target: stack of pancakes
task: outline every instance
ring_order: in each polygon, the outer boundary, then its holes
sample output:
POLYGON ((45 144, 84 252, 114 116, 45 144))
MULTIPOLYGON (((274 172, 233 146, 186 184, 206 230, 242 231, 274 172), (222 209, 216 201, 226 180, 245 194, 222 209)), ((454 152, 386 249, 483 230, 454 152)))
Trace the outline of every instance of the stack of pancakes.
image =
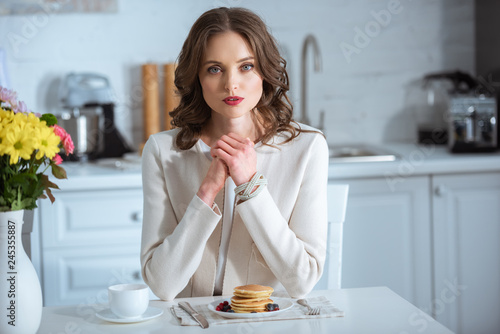
POLYGON ((273 303, 273 300, 269 299, 274 290, 272 287, 253 284, 248 285, 240 286, 234 288, 234 295, 231 299, 231 309, 236 313, 267 312, 266 304, 273 303))

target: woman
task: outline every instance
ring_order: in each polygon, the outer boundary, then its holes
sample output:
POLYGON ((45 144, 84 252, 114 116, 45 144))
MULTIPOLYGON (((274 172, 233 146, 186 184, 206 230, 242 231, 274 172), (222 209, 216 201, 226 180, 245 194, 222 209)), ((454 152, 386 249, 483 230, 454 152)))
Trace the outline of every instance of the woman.
POLYGON ((239 8, 217 8, 204 13, 194 24, 179 55, 175 84, 181 97, 180 105, 171 113, 175 129, 150 136, 143 152, 144 215, 141 256, 143 278, 157 296, 165 300, 190 296, 231 295, 235 286, 247 284, 261 284, 271 286, 277 291, 285 290, 291 297, 300 297, 308 293, 321 277, 325 260, 327 227, 326 200, 328 149, 324 137, 316 130, 292 121, 292 108, 286 95, 288 84, 285 62, 280 56, 274 40, 260 18, 250 11, 239 8))

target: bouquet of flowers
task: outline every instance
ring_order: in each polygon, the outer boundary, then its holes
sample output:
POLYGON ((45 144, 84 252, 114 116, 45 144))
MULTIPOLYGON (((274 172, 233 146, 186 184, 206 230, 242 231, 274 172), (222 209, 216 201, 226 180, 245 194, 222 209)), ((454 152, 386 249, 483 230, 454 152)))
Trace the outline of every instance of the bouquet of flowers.
POLYGON ((20 210, 29 210, 37 207, 36 202, 38 198, 49 198, 53 203, 55 199, 50 189, 59 189, 57 185, 50 181, 46 171, 50 168, 53 176, 58 179, 66 179, 66 172, 60 165, 62 159, 58 153, 63 148, 66 154, 73 154, 74 147, 71 137, 64 129, 58 126, 56 117, 51 114, 36 114, 28 110, 25 103, 17 100, 17 93, 13 91, 0 86, 0 167, 1 171, 0 184, 0 212, 20 210))

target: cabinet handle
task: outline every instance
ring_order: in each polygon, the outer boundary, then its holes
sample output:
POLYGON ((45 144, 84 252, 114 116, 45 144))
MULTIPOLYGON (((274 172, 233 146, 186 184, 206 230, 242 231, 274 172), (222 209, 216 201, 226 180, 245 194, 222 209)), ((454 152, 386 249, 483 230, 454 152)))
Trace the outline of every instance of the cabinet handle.
POLYGON ((448 191, 446 187, 447 186, 440 185, 435 188, 435 195, 439 197, 442 197, 446 195, 448 191))
POLYGON ((142 222, 143 218, 143 214, 142 211, 140 211, 132 213, 131 217, 132 219, 132 221, 137 222, 142 222))

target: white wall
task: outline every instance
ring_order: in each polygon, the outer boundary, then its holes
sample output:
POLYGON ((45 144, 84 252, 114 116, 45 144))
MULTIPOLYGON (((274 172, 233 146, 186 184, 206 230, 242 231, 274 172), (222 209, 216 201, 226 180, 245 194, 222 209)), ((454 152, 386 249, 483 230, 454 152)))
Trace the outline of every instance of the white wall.
POLYGON ((0 16, 0 46, 6 50, 11 85, 32 110, 39 112, 54 112, 57 107, 55 92, 60 79, 69 71, 93 71, 109 76, 118 98, 117 115, 118 127, 135 147, 142 141, 140 65, 149 61, 161 64, 175 60, 192 23, 205 10, 222 5, 249 7, 262 16, 279 42, 289 63, 289 73, 292 81, 291 92, 297 117, 300 109, 300 66, 301 44, 307 33, 313 33, 318 39, 322 55, 323 72, 312 73, 312 58, 309 52, 308 104, 313 126, 318 124, 320 110, 326 111, 326 132, 329 142, 378 142, 414 139, 414 126, 405 102, 409 83, 428 72, 459 69, 474 73, 474 0, 362 0, 358 1, 338 0, 208 0, 165 1, 157 0, 120 0, 118 14, 59 14, 41 10, 37 15, 15 16, 0 16), (341 47, 349 48, 348 44, 357 50, 348 57, 344 54, 341 47), (370 33, 363 39, 358 30, 370 33))

